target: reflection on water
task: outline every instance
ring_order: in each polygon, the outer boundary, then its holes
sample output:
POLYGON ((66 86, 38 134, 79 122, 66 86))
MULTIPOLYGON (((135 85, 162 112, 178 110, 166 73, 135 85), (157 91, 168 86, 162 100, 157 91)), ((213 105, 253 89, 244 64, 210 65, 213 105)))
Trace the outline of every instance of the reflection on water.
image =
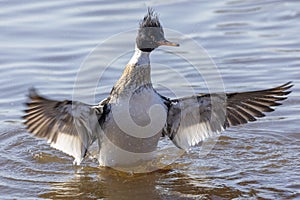
MULTIPOLYGON (((282 1, 273 0, 265 1, 232 0, 207 2, 178 1, 116 2, 84 1, 39 1, 31 0, 26 2, 1 1, 0 28, 0 53, 0 195, 1 199, 20 199, 26 197, 34 199, 80 199, 212 199, 296 199, 300 197, 299 173, 300 151, 299 115, 300 107, 300 73, 299 2, 290 0, 282 1), (147 174, 126 174, 105 168, 99 168, 95 162, 88 160, 80 167, 72 167, 72 159, 66 155, 49 147, 45 141, 31 137, 25 130, 20 119, 28 88, 35 86, 42 93, 56 99, 72 99, 74 84, 82 62, 97 45, 113 35, 135 29, 146 10, 146 5, 152 5, 159 13, 164 27, 182 33, 185 37, 178 38, 166 35, 170 40, 179 41, 186 45, 187 38, 191 38, 204 47, 215 61, 227 91, 241 91, 266 88, 278 85, 291 80, 295 85, 289 99, 273 113, 257 122, 227 130, 221 137, 211 139, 218 144, 207 154, 203 154, 197 146, 165 169, 147 174)), ((157 89, 165 95, 171 96, 175 89, 179 95, 187 95, 191 90, 205 92, 205 83, 196 76, 183 60, 179 60, 170 53, 169 49, 162 48, 151 55, 153 80, 157 89), (190 84, 178 83, 177 74, 182 75, 190 84), (169 73, 168 69, 176 69, 178 73, 169 73)), ((96 101, 105 97, 109 92, 114 82, 119 78, 124 66, 131 55, 128 53, 113 63, 98 85, 96 97, 96 101)), ((111 46, 104 48, 106 55, 114 57, 116 50, 121 51, 135 41, 116 41, 111 46)), ((86 80, 93 78, 89 76, 78 85, 83 93, 89 96, 91 89, 86 80)), ((105 66, 100 58, 95 58, 96 69, 102 70, 105 66)), ((203 70, 209 71, 209 67, 204 65, 203 70)), ((198 62, 201 58, 193 58, 198 62)), ((190 54, 186 49, 183 53, 190 54)), ((98 74, 92 70, 93 75, 98 74)))
MULTIPOLYGON (((236 189, 225 186, 213 187, 210 186, 211 179, 205 176, 197 178, 190 177, 175 170, 169 169, 165 169, 146 174, 127 174, 110 169, 103 169, 87 167, 74 174, 74 178, 66 182, 51 183, 51 188, 49 192, 39 195, 43 198, 58 199, 56 198, 67 199, 79 198, 86 199, 100 198, 121 199, 141 199, 142 196, 145 199, 182 199, 207 198, 211 197, 218 198, 230 198, 230 199, 244 196, 243 192, 236 189)), ((180 166, 171 166, 175 168, 180 166)))
POLYGON ((156 183, 159 178, 159 173, 157 172, 150 175, 133 175, 123 174, 119 172, 112 170, 108 169, 90 168, 87 167, 74 174, 74 177, 66 182, 62 183, 52 183, 50 192, 40 195, 40 197, 53 199, 59 197, 63 199, 73 199, 74 197, 86 199, 99 198, 109 197, 113 199, 121 199, 125 197, 129 199, 137 199, 141 198, 141 194, 145 195, 145 197, 152 197, 158 199, 160 194, 156 189, 156 183))

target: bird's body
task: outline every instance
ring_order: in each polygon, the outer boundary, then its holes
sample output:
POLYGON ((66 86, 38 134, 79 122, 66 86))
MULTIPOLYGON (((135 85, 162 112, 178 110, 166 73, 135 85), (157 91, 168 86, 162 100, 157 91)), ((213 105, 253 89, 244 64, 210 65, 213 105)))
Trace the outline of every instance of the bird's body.
POLYGON ((107 103, 109 111, 105 119, 101 124, 105 137, 101 143, 101 149, 99 157, 99 164, 105 166, 124 166, 144 160, 148 160, 152 158, 152 154, 156 149, 158 141, 161 137, 166 119, 162 116, 167 116, 167 108, 163 101, 163 100, 153 88, 151 82, 149 53, 141 51, 137 48, 132 58, 127 65, 122 76, 113 88, 108 102, 107 103), (161 112, 165 113, 158 118, 154 119, 150 119, 149 115, 149 111, 156 106, 159 106, 161 112), (152 125, 159 125, 156 127, 150 127, 151 123, 152 125))
POLYGON ((125 68, 123 73, 112 89, 110 95, 96 106, 89 105, 75 101, 57 101, 48 99, 38 95, 34 89, 30 91, 29 96, 31 101, 27 103, 28 108, 24 117, 28 131, 38 137, 47 139, 51 146, 60 150, 74 157, 76 164, 80 164, 86 155, 90 147, 94 142, 98 141, 98 160, 100 165, 116 167, 128 166, 145 161, 155 159, 155 152, 159 141, 162 136, 168 136, 177 147, 185 150, 211 136, 218 134, 227 127, 234 126, 256 120, 257 117, 264 117, 263 112, 270 112, 274 110, 270 107, 280 105, 279 101, 284 100, 289 93, 288 89, 292 87, 290 82, 277 87, 265 90, 238 93, 200 94, 172 100, 159 94, 152 86, 151 78, 150 53, 160 45, 179 46, 178 44, 167 41, 164 37, 163 30, 155 14, 150 9, 140 25, 137 38, 135 53, 125 68))

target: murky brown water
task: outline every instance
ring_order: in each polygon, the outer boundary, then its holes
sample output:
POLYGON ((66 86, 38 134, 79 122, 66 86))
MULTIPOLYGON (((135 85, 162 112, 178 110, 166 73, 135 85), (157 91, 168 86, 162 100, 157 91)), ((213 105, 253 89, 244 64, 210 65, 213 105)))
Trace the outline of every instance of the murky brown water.
MULTIPOLYGON (((192 3, 188 1, 170 2, 149 1, 143 2, 57 1, 1 1, 0 24, 0 71, 0 199, 72 199, 76 198, 89 199, 274 199, 300 199, 300 134, 299 130, 300 112, 300 36, 300 2, 296 1, 231 0, 192 3), (96 46, 113 35, 136 28, 148 5, 153 6, 160 14, 161 21, 165 27, 179 32, 193 39, 205 48, 215 61, 227 91, 240 91, 272 87, 291 80, 296 84, 289 99, 273 113, 257 122, 227 130, 221 137, 208 140, 207 145, 212 145, 217 141, 212 150, 204 157, 199 148, 193 148, 191 152, 180 157, 176 162, 164 169, 146 174, 127 174, 113 170, 99 167, 91 160, 85 161, 81 167, 73 167, 71 158, 62 153, 50 148, 45 141, 33 138, 25 130, 20 117, 24 108, 25 96, 29 87, 35 86, 44 94, 56 99, 72 99, 73 88, 77 73, 83 61, 96 46)), ((176 90, 182 95, 187 94, 187 85, 178 82, 171 74, 167 75, 158 64, 173 66, 186 76, 192 86, 198 91, 202 91, 203 84, 186 65, 182 60, 177 60, 165 51, 158 51, 152 55, 153 66, 153 79, 156 83, 158 90, 167 95, 171 95, 170 88, 176 90)), ((110 88, 119 76, 130 54, 125 54, 106 74, 99 84, 96 97, 99 101, 108 94, 110 88)), ((124 42, 113 44, 106 54, 114 57, 116 49, 124 48, 124 42)), ((181 38, 174 38, 184 45, 185 40, 181 38)), ((88 88, 90 84, 81 84, 83 90, 88 88)), ((103 67, 99 59, 99 69, 103 67)))

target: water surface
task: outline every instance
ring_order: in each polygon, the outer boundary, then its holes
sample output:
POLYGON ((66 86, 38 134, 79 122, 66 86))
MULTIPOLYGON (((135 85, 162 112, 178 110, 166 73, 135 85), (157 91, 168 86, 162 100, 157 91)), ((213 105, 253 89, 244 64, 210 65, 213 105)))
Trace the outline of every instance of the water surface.
MULTIPOLYGON (((12 1, 1 1, 0 26, 0 71, 0 193, 1 199, 24 198, 39 199, 72 199, 76 198, 93 199, 238 199, 300 199, 300 140, 299 134, 300 89, 300 40, 299 36, 300 18, 300 2, 290 0, 282 1, 249 0, 203 1, 196 2, 184 1, 148 1, 144 2, 116 1, 25 1, 12 1), (72 159, 64 154, 49 147, 45 141, 33 138, 25 131, 21 118, 28 89, 33 86, 45 95, 55 99, 72 99, 74 85, 82 63, 92 50, 98 45, 108 40, 111 36, 136 29, 140 20, 144 16, 147 6, 152 6, 158 11, 163 25, 170 30, 176 31, 186 37, 169 37, 185 46, 188 37, 205 48, 216 64, 226 91, 242 91, 269 88, 292 80, 295 85, 289 99, 268 116, 254 123, 229 129, 220 137, 211 139, 211 143, 217 142, 206 156, 202 156, 199 148, 194 148, 165 169, 147 174, 132 175, 98 167, 92 160, 88 160, 80 167, 72 167, 72 159)), ((151 56, 153 63, 153 80, 157 89, 165 95, 173 96, 173 91, 180 95, 191 94, 191 85, 194 91, 206 91, 205 84, 183 60, 173 56, 172 52, 180 52, 181 49, 162 48, 151 56), (186 78, 189 84, 177 81, 176 76, 161 66, 171 66, 186 78)), ((96 102, 101 100, 109 93, 110 89, 121 73, 134 48, 134 35, 133 40, 117 41, 105 49, 105 54, 114 58, 116 51, 132 45, 132 50, 124 49, 124 55, 114 62, 96 88, 96 102)), ((89 94, 91 77, 84 77, 79 89, 89 94)), ((97 62, 100 70, 104 69, 103 62, 100 58, 97 62)), ((186 51, 182 52, 189 55, 193 52, 186 51)), ((203 66, 204 72, 207 67, 203 66)))

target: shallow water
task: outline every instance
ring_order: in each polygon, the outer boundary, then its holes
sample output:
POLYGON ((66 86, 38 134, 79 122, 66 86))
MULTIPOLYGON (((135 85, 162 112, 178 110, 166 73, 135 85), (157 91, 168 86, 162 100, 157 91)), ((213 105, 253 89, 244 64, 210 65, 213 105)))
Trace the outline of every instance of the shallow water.
POLYGON ((299 36, 300 18, 300 2, 294 1, 232 0, 194 3, 187 1, 174 2, 170 1, 123 2, 77 1, 1 1, 0 26, 0 71, 0 195, 1 199, 25 198, 38 199, 72 199, 76 198, 93 199, 240 199, 300 199, 300 134, 299 130, 300 92, 300 40, 299 36), (95 103, 105 97, 121 73, 134 48, 134 34, 140 19, 144 16, 147 6, 152 6, 159 12, 162 23, 167 29, 167 37, 181 44, 181 48, 162 48, 152 54, 153 69, 153 81, 162 94, 169 96, 190 94, 194 91, 207 91, 204 81, 222 79, 226 91, 241 91, 273 87, 291 80, 295 85, 289 99, 266 117, 254 123, 229 129, 221 136, 207 141, 213 148, 207 155, 201 152, 199 148, 194 148, 166 168, 152 173, 133 175, 98 167, 92 160, 88 160, 80 167, 72 167, 72 159, 64 154, 49 147, 45 141, 33 138, 25 131, 21 118, 28 89, 33 86, 45 95, 55 99, 72 99, 74 87, 87 94, 80 97, 88 103, 95 103), (106 68, 103 58, 114 58, 98 84, 95 79, 100 72, 88 71, 95 68, 83 68, 86 59, 97 45, 102 57, 93 62, 101 72, 106 68), (190 38, 202 46, 212 58, 218 67, 214 70, 201 59, 202 54, 195 58, 193 49, 187 49, 190 38), (202 64, 200 76, 183 59, 178 59, 178 54, 194 59, 195 63, 202 64), (113 35, 120 40, 109 41, 113 35), (82 76, 77 75, 86 71, 88 75, 82 76), (129 40, 121 40, 124 34, 129 40), (178 81, 179 73, 184 81, 178 81), (94 96, 95 88, 93 84, 98 85, 94 96))

